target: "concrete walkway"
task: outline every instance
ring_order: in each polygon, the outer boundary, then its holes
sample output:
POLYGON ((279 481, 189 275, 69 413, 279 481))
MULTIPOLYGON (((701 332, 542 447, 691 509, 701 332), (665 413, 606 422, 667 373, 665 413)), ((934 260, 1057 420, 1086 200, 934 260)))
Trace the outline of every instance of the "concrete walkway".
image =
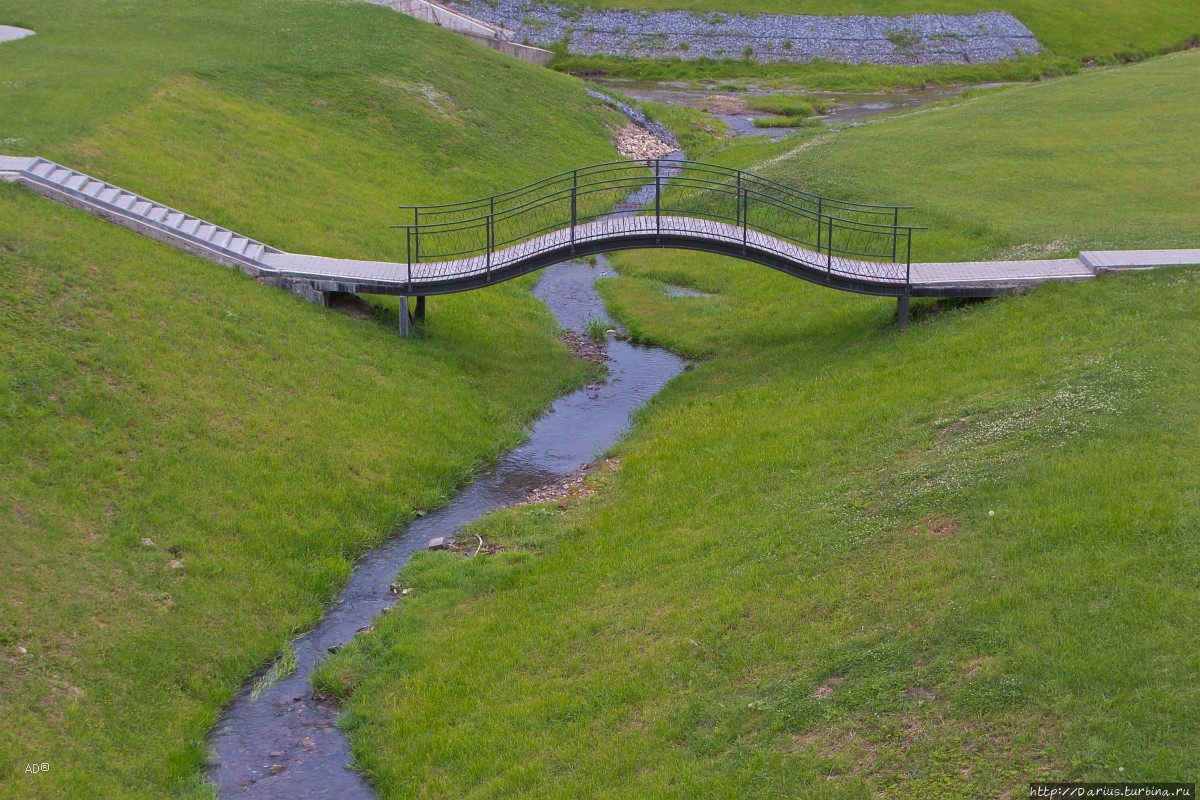
POLYGON ((893 296, 993 296, 1049 282, 1087 280, 1105 272, 1172 266, 1200 266, 1200 249, 1084 252, 1075 259, 933 263, 913 263, 907 275, 902 264, 855 260, 822 254, 762 233, 719 222, 685 217, 615 216, 579 225, 574 231, 560 230, 495 251, 490 258, 479 256, 451 261, 411 264, 334 258, 290 253, 42 158, 0 156, 0 179, 22 185, 49 198, 93 214, 222 265, 239 268, 252 277, 325 305, 333 292, 362 292, 414 296, 469 290, 510 278, 572 256, 571 252, 597 252, 651 246, 693 247, 698 243, 727 245, 731 255, 767 264, 803 278, 837 288, 893 296))
POLYGON ((0 42, 12 41, 24 38, 28 36, 34 35, 35 31, 18 27, 5 25, 0 25, 0 42))

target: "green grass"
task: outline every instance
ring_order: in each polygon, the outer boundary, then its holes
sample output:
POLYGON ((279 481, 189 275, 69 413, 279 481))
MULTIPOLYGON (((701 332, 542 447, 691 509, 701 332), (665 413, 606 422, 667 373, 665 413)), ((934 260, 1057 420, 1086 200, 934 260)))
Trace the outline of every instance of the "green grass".
POLYGON ((821 121, 801 116, 769 116, 767 117, 755 117, 753 120, 754 127, 761 128, 788 128, 817 127, 821 126, 821 121))
POLYGON ((815 100, 811 98, 788 94, 772 94, 768 95, 752 95, 745 98, 748 107, 753 110, 769 112, 779 116, 793 116, 800 117, 811 116, 827 110, 834 104, 828 101, 815 100))
POLYGON ((552 66, 555 70, 584 76, 596 74, 647 81, 683 81, 710 83, 733 79, 753 82, 758 85, 791 89, 802 88, 847 92, 868 91, 890 88, 911 88, 939 84, 1013 82, 1029 82, 1048 76, 1074 73, 1080 69, 1079 60, 1051 54, 983 64, 916 67, 837 63, 819 60, 808 63, 760 63, 743 59, 723 59, 635 58, 616 56, 592 56, 568 54, 560 47, 554 47, 557 54, 552 66))
MULTIPOLYGON (((486 461, 514 444, 551 397, 590 375, 553 336, 553 321, 521 281, 468 295, 431 300, 427 336, 400 341, 393 309, 362 320, 316 307, 13 186, 0 186, 0 548, 0 798, 209 796, 200 773, 207 732, 239 685, 280 653, 289 637, 313 623, 346 579, 353 560, 415 511, 437 505, 486 461), (44 762, 50 772, 27 777, 24 764, 44 762)), ((583 164, 611 160, 611 113, 596 107, 576 80, 518 62, 378 6, 317 0, 167 0, 80 4, 45 0, 7 0, 0 21, 34 28, 38 35, 0 47, 0 137, 3 153, 48 156, 286 249, 349 257, 395 257, 397 203, 464 199, 583 164)))
POLYGON ((907 220, 930 228, 914 241, 915 260, 958 259, 989 253, 1017 259, 1072 255, 1082 248, 1195 246, 1200 189, 1180 160, 1195 148, 1200 120, 1200 51, 974 97, 933 111, 884 120, 858 129, 822 135, 803 143, 792 155, 765 168, 769 175, 819 194, 876 203, 915 205, 907 220), (883 153, 904 153, 904 158, 883 157, 883 153))
MULTIPOLYGON (((623 467, 599 480, 602 492, 563 511, 551 504, 486 517, 470 531, 511 549, 467 561, 446 553, 418 553, 402 577, 415 594, 321 672, 322 685, 344 695, 355 756, 386 797, 985 797, 1019 795, 1032 779, 1186 780, 1200 757, 1199 631, 1193 611, 1200 599, 1200 398, 1194 389, 1200 376, 1200 271, 1179 269, 1114 276, 955 309, 918 303, 918 325, 901 335, 891 302, 835 293, 747 264, 690 253, 623 253, 620 278, 602 285, 611 309, 635 335, 704 359, 655 398, 618 451, 623 467), (676 300, 661 291, 665 282, 701 288, 718 296, 676 300)), ((1199 53, 982 97, 960 105, 830 135, 767 169, 839 194, 918 203, 922 218, 941 223, 958 208, 952 231, 927 235, 918 254, 931 259, 1050 253, 1072 246, 1194 245, 1200 197, 1186 181, 1200 137, 1199 53)))

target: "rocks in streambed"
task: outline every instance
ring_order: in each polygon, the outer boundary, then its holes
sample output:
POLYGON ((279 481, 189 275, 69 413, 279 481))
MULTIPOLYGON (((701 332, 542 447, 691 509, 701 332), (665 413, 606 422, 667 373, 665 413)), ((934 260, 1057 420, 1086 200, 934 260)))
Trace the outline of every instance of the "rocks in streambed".
POLYGON ((555 481, 529 491, 518 505, 524 505, 544 502, 563 501, 592 496, 598 492, 596 488, 585 484, 585 479, 601 466, 610 471, 616 471, 620 466, 620 459, 612 458, 583 465, 577 470, 555 481))
POLYGON ((623 157, 635 160, 647 160, 663 158, 676 151, 676 147, 659 138, 648 131, 634 125, 628 125, 616 133, 615 147, 623 157))
POLYGON ((576 356, 597 363, 603 363, 612 360, 605 350, 605 343, 569 330, 564 330, 558 334, 558 338, 566 344, 576 356))

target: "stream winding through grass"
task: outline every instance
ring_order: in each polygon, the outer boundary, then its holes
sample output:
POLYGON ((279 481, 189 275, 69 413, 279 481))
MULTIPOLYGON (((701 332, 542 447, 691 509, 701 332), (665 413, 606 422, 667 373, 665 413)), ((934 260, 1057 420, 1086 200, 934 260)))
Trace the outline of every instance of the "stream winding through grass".
MULTIPOLYGON (((614 445, 628 428, 632 414, 685 367, 682 359, 663 349, 637 345, 610 337, 604 348, 609 360, 607 379, 559 397, 534 425, 529 440, 500 458, 494 466, 458 493, 447 505, 414 520, 359 561, 345 589, 313 629, 292 642, 296 670, 273 685, 245 686, 211 733, 210 744, 215 754, 207 771, 221 798, 373 800, 377 795, 362 775, 353 768, 349 743, 337 724, 338 706, 314 699, 310 681, 314 670, 331 649, 342 645, 399 599, 389 590, 398 570, 434 536, 450 537, 463 525, 493 511, 522 501, 528 492, 570 474, 614 445)), ((550 307, 561 327, 582 334, 589 321, 600 319, 614 328, 594 287, 597 280, 614 274, 602 256, 593 264, 575 261, 547 267, 533 293, 550 307)), ((645 189, 620 204, 613 214, 635 214, 647 201, 645 189)))

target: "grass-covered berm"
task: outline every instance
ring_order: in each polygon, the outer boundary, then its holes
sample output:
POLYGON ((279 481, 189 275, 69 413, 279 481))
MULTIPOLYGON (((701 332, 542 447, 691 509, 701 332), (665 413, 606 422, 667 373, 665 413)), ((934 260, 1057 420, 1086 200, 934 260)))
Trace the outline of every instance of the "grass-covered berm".
POLYGON ((1115 0, 857 0, 600 0, 564 5, 641 10, 647 14, 657 11, 683 9, 710 19, 717 34, 726 14, 841 15, 872 15, 897 18, 917 14, 970 14, 999 11, 1011 13, 1033 33, 1043 49, 1037 55, 986 63, 911 67, 832 62, 818 59, 808 63, 757 63, 751 46, 746 56, 722 59, 638 58, 568 55, 560 44, 554 68, 582 74, 599 72, 648 80, 743 78, 763 83, 848 91, 897 86, 920 86, 929 83, 1028 81, 1042 76, 1072 73, 1087 65, 1126 62, 1196 46, 1200 41, 1200 18, 1193 0, 1148 0, 1136 3, 1115 0))
MULTIPOLYGON (((1183 268, 1115 275, 967 306, 916 304, 918 322, 904 333, 894 327, 894 302, 835 293, 744 263, 686 253, 621 254, 620 277, 602 286, 611 307, 637 338, 669 344, 700 359, 649 406, 592 495, 572 504, 520 507, 486 518, 471 530, 500 551, 468 560, 448 553, 418 553, 400 579, 412 592, 375 632, 361 637, 320 674, 320 687, 344 694, 354 755, 387 798, 1019 797, 1034 779, 1112 781, 1193 780, 1200 753, 1200 392, 1200 271, 1183 268), (685 285, 708 294, 681 298, 667 286, 685 285)), ((952 107, 817 136, 761 168, 792 183, 856 199, 915 203, 912 221, 936 226, 917 241, 918 259, 1048 256, 1083 247, 1197 246, 1200 206, 1193 156, 1200 144, 1200 52, 980 96, 952 107)), ((754 144, 713 158, 761 156, 768 145, 754 144)))
MULTIPOLYGON (((431 302, 426 337, 399 339, 394 307, 363 319, 329 311, 10 185, 0 188, 0 773, 0 798, 208 797, 201 774, 207 732, 238 687, 317 617, 345 580, 355 558, 415 512, 438 504, 485 462, 514 444, 549 399, 590 374, 554 337, 554 322, 523 281, 431 302)), ((381 7, 319 0, 169 0, 79 3, 56 0, 5 0, 0 21, 34 29, 34 36, 0 45, 0 153, 46 156, 284 249, 351 258, 397 256, 397 204, 464 199, 527 182, 573 165, 610 160, 612 113, 596 107, 577 80, 516 61, 381 7)))

